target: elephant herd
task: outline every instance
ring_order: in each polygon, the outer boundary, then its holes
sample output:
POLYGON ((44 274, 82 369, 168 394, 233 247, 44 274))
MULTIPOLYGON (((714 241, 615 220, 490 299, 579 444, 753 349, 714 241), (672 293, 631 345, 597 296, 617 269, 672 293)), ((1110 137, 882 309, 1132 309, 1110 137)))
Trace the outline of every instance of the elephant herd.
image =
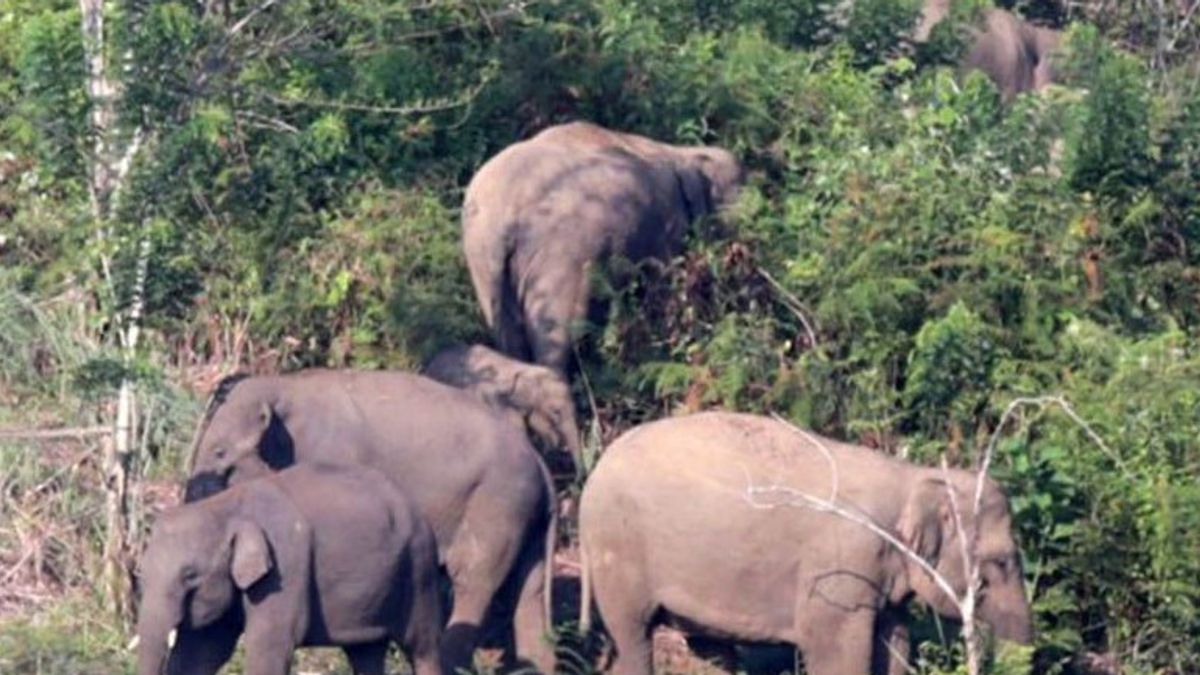
MULTIPOLYGON (((730 204, 746 177, 740 161, 724 148, 672 145, 582 122, 553 126, 500 152, 481 167, 465 192, 462 242, 474 290, 496 346, 453 346, 430 359, 422 373, 312 369, 284 375, 228 377, 217 386, 198 426, 182 505, 158 516, 139 564, 138 671, 141 675, 217 673, 244 637, 247 674, 283 675, 299 646, 339 646, 358 674, 381 674, 390 642, 404 649, 417 675, 437 675, 471 667, 475 649, 491 627, 510 634, 506 665, 555 671, 551 596, 558 513, 555 485, 542 455, 568 453, 582 480, 581 441, 568 374, 574 327, 589 314, 591 275, 611 259, 664 260, 680 251, 689 224, 730 204)), ((825 439, 773 418, 715 411, 643 423, 612 441, 584 484, 577 511, 581 565, 581 630, 598 617, 612 642, 614 673, 646 675, 651 672, 650 631, 663 622, 721 640, 793 644, 813 675, 905 672, 909 645, 905 608, 915 599, 942 616, 960 618, 948 589, 961 596, 973 581, 962 551, 978 561, 979 617, 998 637, 1028 643, 1032 621, 1007 499, 997 485, 967 472, 922 468, 873 450, 825 439), (852 517, 809 506, 814 496, 847 509, 852 517)))

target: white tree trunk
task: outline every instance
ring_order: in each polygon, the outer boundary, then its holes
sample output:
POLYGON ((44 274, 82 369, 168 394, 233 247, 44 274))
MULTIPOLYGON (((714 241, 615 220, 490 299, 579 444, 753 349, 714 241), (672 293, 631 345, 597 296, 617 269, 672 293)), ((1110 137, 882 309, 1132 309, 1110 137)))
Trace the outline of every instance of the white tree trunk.
MULTIPOLYGON (((90 102, 89 129, 92 155, 89 159, 89 199, 101 251, 100 258, 101 273, 110 292, 114 291, 112 262, 105 247, 110 236, 116 201, 134 158, 142 143, 141 131, 136 132, 121 157, 117 156, 116 104, 119 93, 109 74, 105 37, 105 0, 80 0, 81 27, 87 77, 86 88, 90 102)), ((129 472, 137 402, 134 384, 126 375, 121 381, 118 392, 112 436, 102 443, 106 490, 106 525, 102 583, 109 608, 120 613, 127 607, 129 588, 125 565, 129 472)), ((149 248, 144 240, 138 253, 135 287, 130 312, 116 315, 117 335, 126 368, 133 362, 139 337, 149 248)))

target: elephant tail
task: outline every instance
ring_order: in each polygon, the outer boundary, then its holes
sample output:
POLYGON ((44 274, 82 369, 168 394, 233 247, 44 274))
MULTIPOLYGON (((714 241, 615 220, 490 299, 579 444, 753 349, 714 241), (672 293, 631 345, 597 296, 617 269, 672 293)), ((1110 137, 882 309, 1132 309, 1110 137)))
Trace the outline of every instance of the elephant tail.
POLYGON ((553 627, 553 598, 554 558, 558 533, 558 514, 556 493, 552 477, 544 462, 538 457, 538 464, 547 490, 548 518, 544 542, 543 597, 545 624, 548 630, 553 627))
POLYGON ((499 351, 520 360, 531 361, 532 351, 526 335, 524 317, 512 268, 514 251, 513 234, 520 227, 518 222, 505 223, 498 227, 492 227, 473 208, 468 208, 464 221, 463 247, 473 287, 487 326, 494 335, 499 351))
POLYGON ((592 617, 591 604, 592 600, 591 596, 592 592, 590 580, 591 575, 586 546, 580 541, 580 601, 579 632, 581 636, 586 636, 590 633, 592 617))

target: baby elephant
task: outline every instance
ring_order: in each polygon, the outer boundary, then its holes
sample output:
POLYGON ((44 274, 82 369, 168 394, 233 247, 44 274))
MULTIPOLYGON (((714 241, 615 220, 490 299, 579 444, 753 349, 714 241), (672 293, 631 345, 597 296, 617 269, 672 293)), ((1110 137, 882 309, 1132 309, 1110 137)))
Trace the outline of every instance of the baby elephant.
POLYGON ((614 670, 622 675, 649 675, 651 666, 650 629, 659 620, 675 620, 697 633, 749 642, 782 642, 798 646, 810 675, 857 675, 906 672, 899 656, 907 654, 909 644, 903 609, 914 598, 942 615, 958 619, 958 606, 934 581, 931 568, 961 597, 970 579, 963 561, 964 544, 978 562, 982 589, 977 616, 1001 638, 1027 643, 1031 640, 1031 618, 1007 500, 997 485, 987 479, 979 503, 975 504, 976 474, 916 466, 869 449, 824 439, 771 418, 731 413, 704 413, 652 422, 625 433, 610 445, 582 491, 579 524, 583 563, 582 623, 586 629, 590 593, 594 591, 600 613, 617 649, 614 670), (900 542, 913 557, 864 525, 867 519, 900 542), (827 501, 840 506, 850 517, 813 507, 827 501))
POLYGON ((522 362, 481 345, 457 345, 442 350, 427 363, 422 372, 426 376, 452 386, 472 392, 489 404, 509 412, 543 451, 566 451, 571 457, 577 474, 582 468, 580 438, 572 395, 567 381, 556 371, 543 366, 522 362))
POLYGON ((432 531, 406 497, 380 473, 364 468, 300 463, 279 473, 244 482, 214 496, 170 510, 158 518, 140 564, 142 595, 137 627, 139 675, 215 673, 231 657, 240 633, 246 634, 246 674, 251 675, 286 675, 294 648, 303 646, 342 646, 356 674, 382 675, 389 639, 403 646, 418 675, 442 675, 438 651, 443 619, 438 591, 436 549, 432 531))

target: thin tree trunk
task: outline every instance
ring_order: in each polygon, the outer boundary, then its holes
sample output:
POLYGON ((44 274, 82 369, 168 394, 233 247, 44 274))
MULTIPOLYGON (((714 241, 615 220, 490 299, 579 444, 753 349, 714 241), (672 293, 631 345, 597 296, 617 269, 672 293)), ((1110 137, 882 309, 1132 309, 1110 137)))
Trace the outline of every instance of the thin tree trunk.
MULTIPOLYGON (((105 249, 106 240, 110 237, 116 200, 135 154, 140 147, 142 138, 140 130, 134 135, 123 157, 117 158, 116 117, 117 89, 110 77, 106 54, 104 0, 80 0, 81 26, 87 77, 86 88, 90 101, 89 121, 92 153, 89 163, 89 199, 101 251, 100 260, 101 272, 111 297, 116 300, 111 259, 105 249)), ((102 443, 106 496, 102 583, 106 603, 113 612, 124 613, 130 597, 126 566, 129 472, 137 404, 134 384, 125 374, 119 386, 113 424, 114 433, 102 443)), ((130 312, 116 317, 117 335, 126 369, 132 364, 139 337, 148 254, 148 242, 143 241, 138 255, 134 295, 130 312)))

